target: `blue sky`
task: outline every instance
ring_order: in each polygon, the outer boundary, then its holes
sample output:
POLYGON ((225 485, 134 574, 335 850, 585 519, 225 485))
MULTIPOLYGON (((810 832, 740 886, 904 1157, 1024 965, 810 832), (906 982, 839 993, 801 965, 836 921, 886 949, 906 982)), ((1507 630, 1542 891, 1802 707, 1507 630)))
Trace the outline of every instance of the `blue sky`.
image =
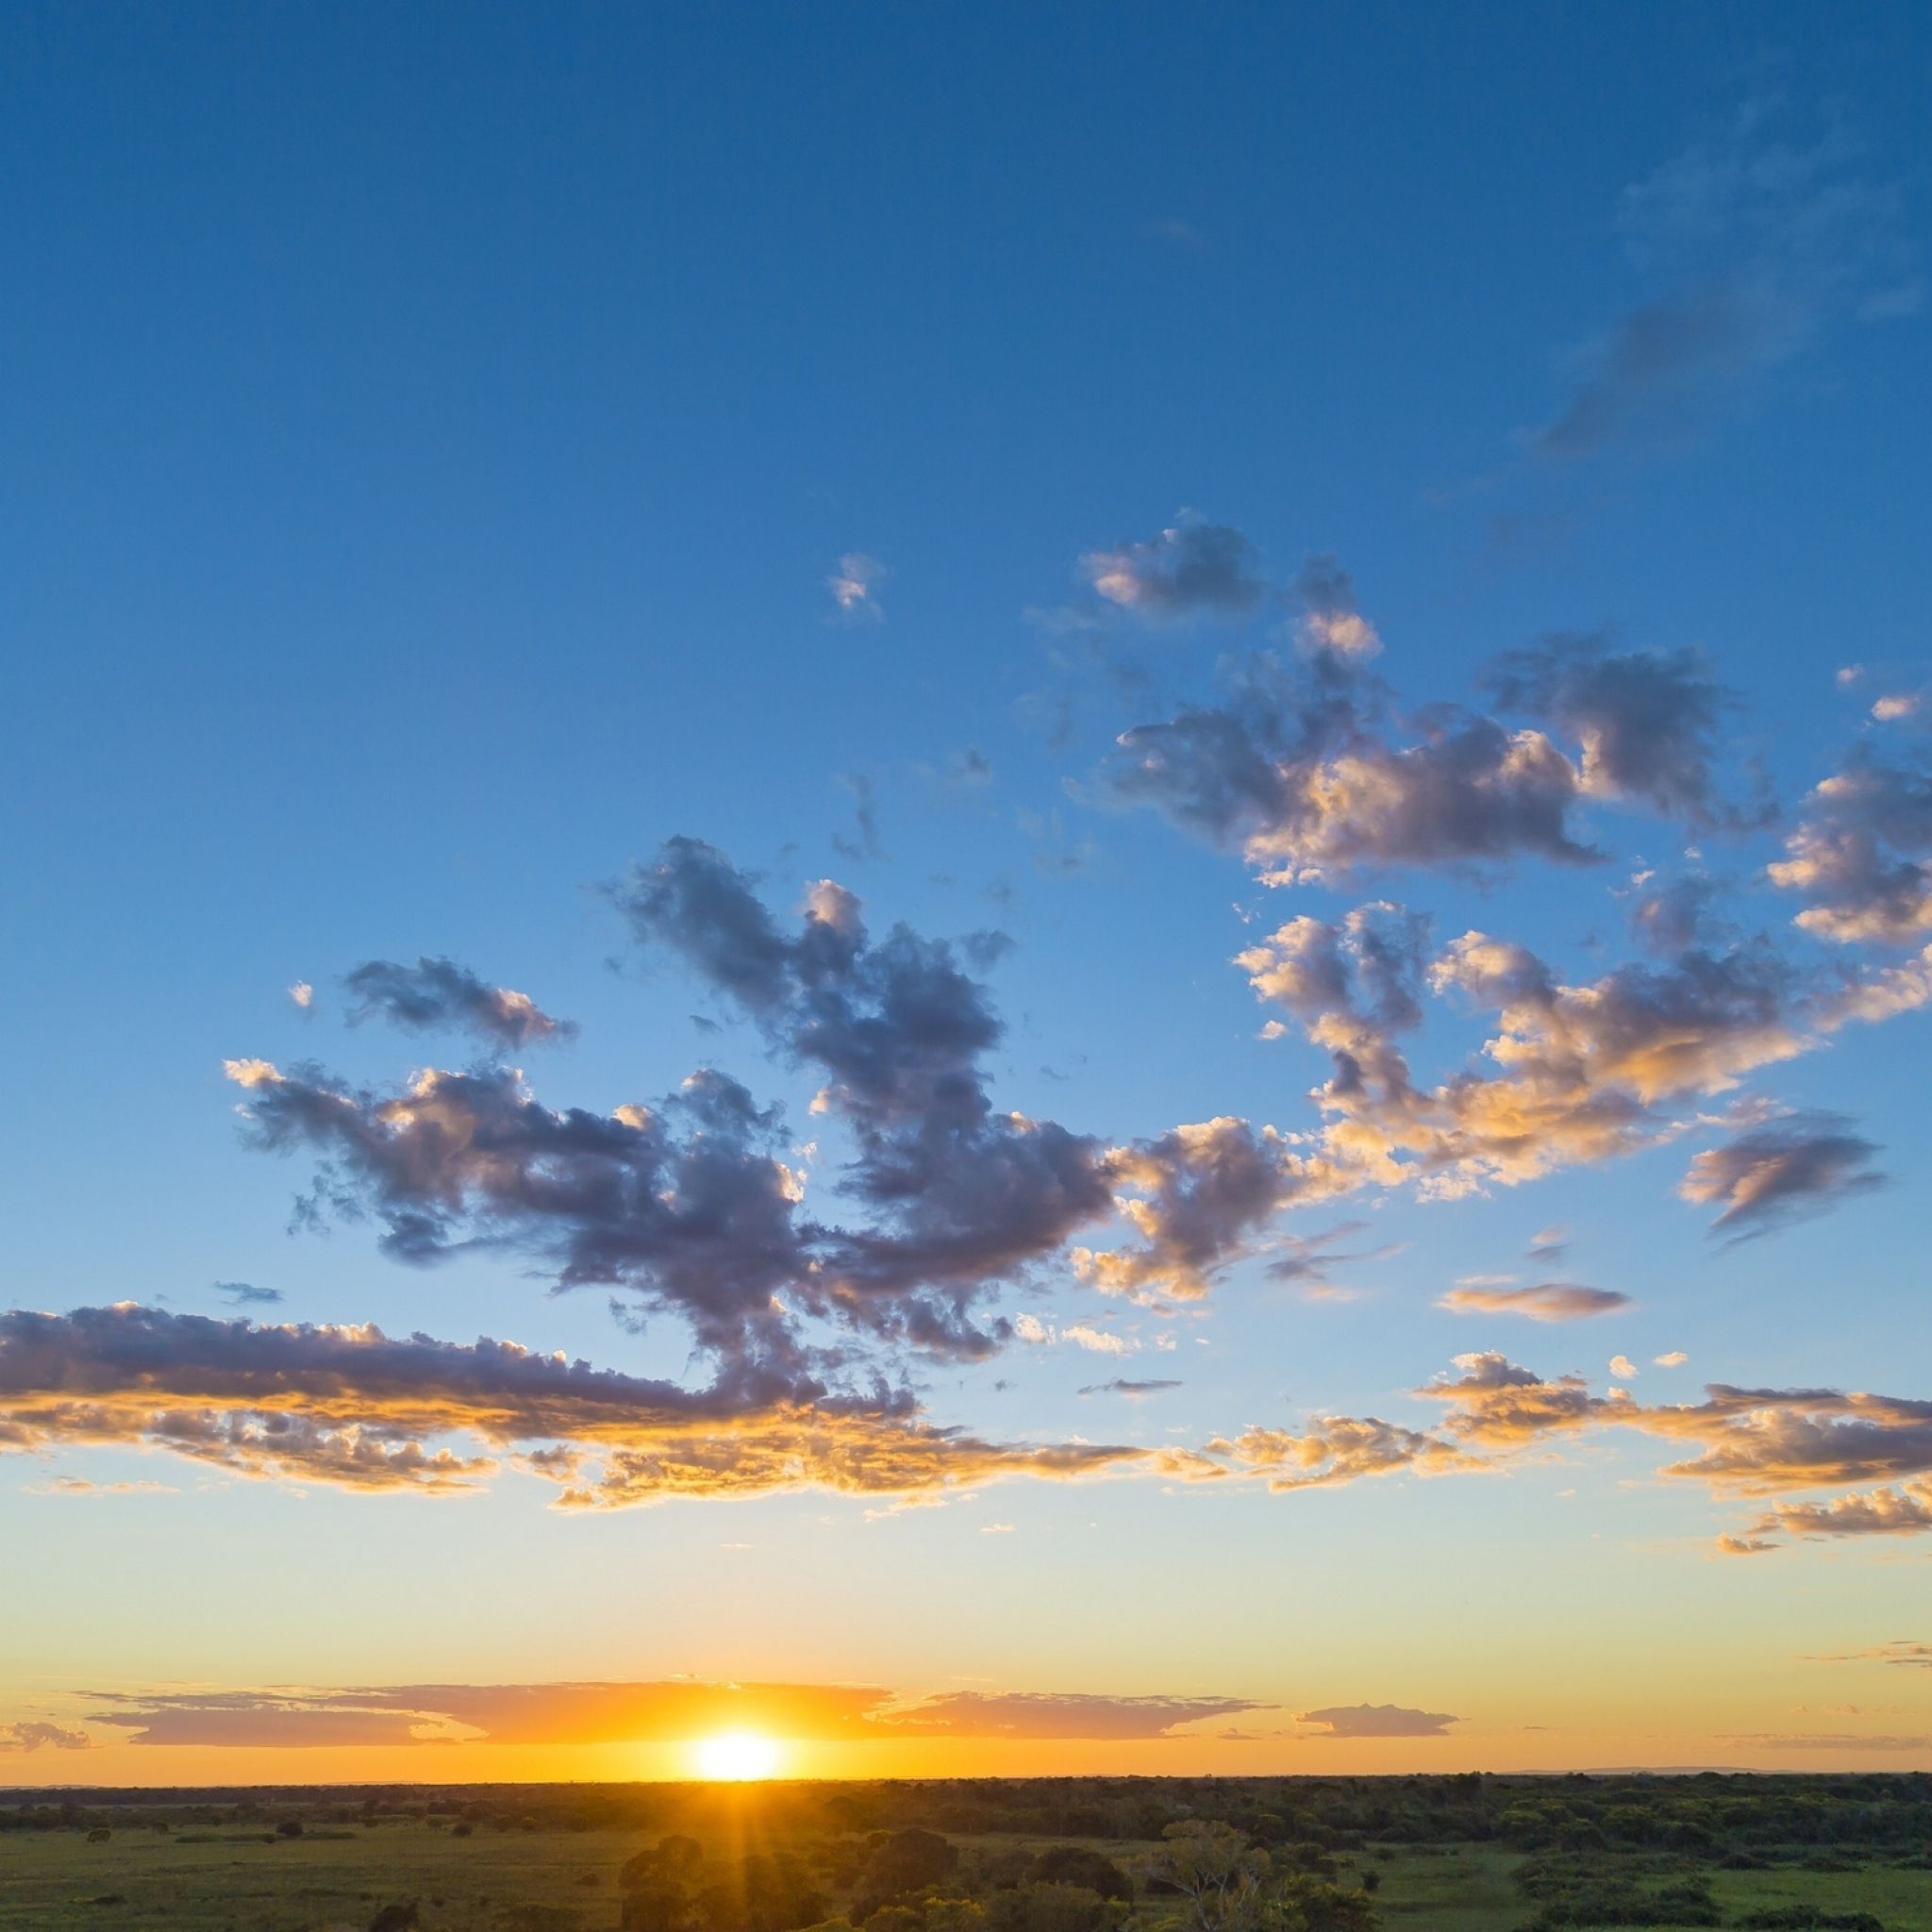
MULTIPOLYGON (((1630 1387, 1638 1403, 1696 1405, 1703 1383, 1924 1396, 1924 1014, 1824 1022, 1831 998, 1913 967, 1926 922, 1767 879, 1810 825, 1846 841, 1878 825, 1809 795, 1834 771, 1899 773, 1886 862, 1925 858, 1926 365, 1923 138, 1932 31, 1914 8, 1537 9, 774 8, 7 10, 0 16, 3 801, 15 1123, 0 1180, 11 1307, 56 1312, 128 1301, 184 1316, 506 1339, 695 1391, 717 1371, 652 1268, 561 1294, 544 1241, 464 1209, 454 1257, 425 1271, 378 1253, 384 1208, 352 1174, 341 1211, 288 1231, 322 1141, 252 1152, 225 1059, 315 1064, 376 1093, 503 1043, 354 1024, 354 968, 445 957, 579 1029, 513 1052, 540 1104, 608 1118, 707 1067, 745 1084, 829 1210, 870 1115, 835 1098, 811 1157, 821 1065, 791 1018, 707 985, 683 915, 627 921, 611 887, 677 834, 715 847, 788 935, 812 880, 857 892, 870 935, 1009 936, 982 976, 1004 1031, 976 1064, 991 1103, 1091 1139, 1103 1194, 1172 1127, 1226 1118, 1318 1142, 1330 1053, 1231 961, 1287 924, 1388 900, 1428 915, 1409 1059, 1426 1085, 1485 1061, 1499 1019, 1441 963, 1472 928, 1532 949, 1569 988, 1707 958, 1774 977, 1796 1047, 1666 1094, 1631 1152, 1312 1187, 1234 1228, 1198 1286, 1102 1294, 1074 1251, 1132 1245, 1092 1219, 972 1284, 983 1354, 846 1334, 835 1386, 877 1374, 974 1440, 1206 1449, 1333 1416, 1439 1423, 1423 1386, 1469 1351, 1630 1387), (1426 740, 1436 703, 1490 715, 1493 661, 1694 667, 1699 800, 1589 772, 1574 706, 1518 704, 1507 729, 1545 734, 1588 866, 1537 849, 1396 851, 1377 827, 1294 885, 1267 886, 1246 821, 1212 839, 1123 791, 1120 735, 1241 700, 1242 679, 1325 675, 1317 625, 1351 617, 1380 643, 1328 651, 1355 690, 1388 681, 1377 743, 1426 740), (1729 1197, 1680 1198, 1689 1162, 1757 1131, 1784 1136, 1790 1210, 1708 1232, 1729 1197), (1563 1324, 1439 1308, 1457 1283, 1497 1274, 1630 1297, 1609 1316, 1563 1324), (1629 930, 1635 874, 1707 881, 1711 918, 1666 958, 1629 930), (1326 1282, 1270 1275, 1282 1245, 1345 1225, 1326 1282), (1235 546, 1204 592, 1163 575, 1214 541, 1235 546), (1119 1376, 1181 1384, 1136 1400, 1077 1392, 1119 1376)), ((946 1477, 925 1509, 814 1485, 573 1514, 496 1439, 500 1478, 467 1500, 371 1495, 296 1470, 175 1455, 156 1432, 35 1434, 0 1498, 0 1534, 41 1552, 0 1717, 86 1728, 86 1684, 752 1679, 1245 1699, 1290 1714, 1265 1745, 1149 1733, 1142 1768, 1341 1761, 1294 1711, 1390 1703, 1459 1725, 1347 1748, 1370 1762, 1932 1760, 1932 1712, 1792 1745, 1795 1657, 1912 1638, 1913 1538, 1752 1531, 1772 1503, 1656 1474, 1674 1452, 1597 1410, 1582 1431, 1509 1443, 1481 1476, 1427 1464, 1280 1494, 1256 1459, 1066 1483, 946 1477), (324 1610, 313 1564, 434 1614, 451 1577, 542 1576, 424 1656, 383 1617, 324 1610), (1577 1628, 1648 1687, 1631 1709, 1591 1706, 1549 1633, 1577 1628), (1103 1639, 1064 1604, 1154 1551, 1172 1557, 1103 1639), (941 1564, 966 1567, 989 1616, 925 1600, 941 1564), (1228 1575, 1227 1607, 1202 1622, 1185 1577, 1207 1562, 1228 1575), (1420 1561, 1446 1593, 1426 1629, 1398 1601, 1420 1561), (1343 1574, 1380 1607, 1357 1620, 1307 1580, 1343 1574), (774 1625, 770 1592, 804 1574, 811 1602, 774 1625), (1718 1532, 1779 1547, 1714 1562, 1718 1532)), ((114 1777, 185 1774, 97 1728, 114 1777)), ((1812 1507, 1872 1484, 1787 1476, 1777 1494, 1812 1507)))

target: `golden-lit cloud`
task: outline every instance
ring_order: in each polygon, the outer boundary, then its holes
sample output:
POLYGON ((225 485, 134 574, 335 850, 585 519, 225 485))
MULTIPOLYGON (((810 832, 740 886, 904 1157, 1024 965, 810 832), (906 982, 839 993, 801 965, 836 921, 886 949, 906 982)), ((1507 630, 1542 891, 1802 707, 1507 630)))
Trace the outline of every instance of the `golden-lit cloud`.
POLYGON ((495 1474, 507 1454, 519 1469, 558 1486, 560 1507, 610 1508, 681 1497, 724 1497, 811 1488, 865 1495, 924 1492, 1016 1475, 1066 1479, 1130 1467, 1146 1453, 1130 1445, 998 1443, 924 1422, 903 1395, 793 1401, 726 1380, 694 1391, 488 1340, 458 1345, 421 1336, 391 1338, 374 1325, 266 1325, 121 1306, 58 1316, 17 1310, 0 1317, 0 1451, 43 1453, 74 1446, 122 1445, 168 1452, 243 1476, 442 1495, 473 1489, 495 1474))

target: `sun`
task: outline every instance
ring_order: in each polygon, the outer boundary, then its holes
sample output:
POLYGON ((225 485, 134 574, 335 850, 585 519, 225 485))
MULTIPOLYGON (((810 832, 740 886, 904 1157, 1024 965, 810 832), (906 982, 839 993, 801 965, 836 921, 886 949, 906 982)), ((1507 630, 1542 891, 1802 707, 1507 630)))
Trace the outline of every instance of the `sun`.
POLYGON ((710 1781, 753 1781, 772 1776, 781 1756, 775 1740, 756 1732, 740 1730, 717 1734, 698 1741, 694 1754, 700 1775, 710 1781))

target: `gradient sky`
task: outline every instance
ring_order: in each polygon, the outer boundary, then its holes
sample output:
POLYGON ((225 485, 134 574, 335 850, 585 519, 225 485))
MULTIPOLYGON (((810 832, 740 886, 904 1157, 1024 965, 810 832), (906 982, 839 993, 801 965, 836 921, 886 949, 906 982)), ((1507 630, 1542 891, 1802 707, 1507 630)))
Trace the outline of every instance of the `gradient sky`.
POLYGON ((1924 8, 1808 7, 1163 9, 1124 7, 0 8, 0 648, 5 652, 0 996, 13 1013, 0 1359, 0 1782, 679 1775, 697 1737, 758 1727, 798 1773, 1932 1766, 1932 1379, 1924 1213, 1932 926, 1924 8))

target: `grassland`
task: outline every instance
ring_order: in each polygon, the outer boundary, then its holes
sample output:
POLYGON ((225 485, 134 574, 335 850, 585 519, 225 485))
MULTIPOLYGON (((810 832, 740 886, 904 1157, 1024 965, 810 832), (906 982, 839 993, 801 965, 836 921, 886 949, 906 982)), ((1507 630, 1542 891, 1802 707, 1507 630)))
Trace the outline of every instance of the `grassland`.
MULTIPOLYGON (((1 1932, 365 1932, 385 1907, 413 1901, 423 1932, 618 1932, 623 1907, 622 1868, 669 1829, 690 1832, 721 1867, 752 1857, 796 1860, 836 1911, 848 1908, 870 1846, 916 1822, 947 1825, 965 1890, 985 1897, 1049 1846, 1081 1844, 1105 1856, 1134 1884, 1125 1924, 1140 1932, 1185 1932, 1186 1902, 1158 1886, 1163 1856, 1158 1804, 1201 1818, 1216 1801, 1251 1831, 1283 1824, 1274 1860, 1309 1857, 1341 1888, 1369 1888, 1384 1932, 1521 1932, 1537 1914, 1522 1880, 1526 1860, 1563 1854, 1499 1841, 1401 1842, 1335 1822, 1384 1813, 1414 1834, 1419 1810, 1441 1797, 1391 1782, 1392 1804, 1362 1781, 1176 1788, 1143 1779, 1120 1792, 1072 1790, 1038 1810, 1041 1829, 985 1830, 987 1817, 1037 1801, 979 1787, 785 1788, 659 1797, 648 1788, 590 1788, 370 1798, 341 1792, 227 1794, 221 1804, 105 1793, 108 1803, 0 1815, 1 1932), (1117 1827, 1132 1807, 1141 1820, 1127 1833, 1117 1827)), ((1919 1809, 1916 1792, 1900 1785, 1875 1794, 1841 1782, 1830 1790, 1845 1828, 1800 1845, 1702 1845, 1695 1852, 1595 1843, 1580 1855, 1610 1881, 1657 1885, 1660 1874, 1695 1873, 1728 1927, 1757 1912, 1810 1907, 1830 1914, 1867 1913, 1889 1932, 1932 1932, 1932 1862, 1921 1842, 1896 1842, 1902 1807, 1919 1809), (1857 1824, 1891 1842, 1852 1843, 1857 1824)), ((1632 1819, 1590 1792, 1546 1785, 1523 1793, 1455 1788, 1472 1815, 1523 1821, 1524 1802, 1540 1802, 1555 1826, 1575 1832, 1579 1808, 1597 1803, 1604 1818, 1632 1819)), ((1752 1800, 1731 1790, 1694 1797, 1681 1787, 1650 1795, 1651 1814, 1670 1830, 1697 1809, 1748 1827, 1752 1800)), ((1790 1807, 1806 1795, 1789 1786, 1763 1806, 1790 1807)), ((714 1917, 704 1932, 735 1932, 714 1917)))

